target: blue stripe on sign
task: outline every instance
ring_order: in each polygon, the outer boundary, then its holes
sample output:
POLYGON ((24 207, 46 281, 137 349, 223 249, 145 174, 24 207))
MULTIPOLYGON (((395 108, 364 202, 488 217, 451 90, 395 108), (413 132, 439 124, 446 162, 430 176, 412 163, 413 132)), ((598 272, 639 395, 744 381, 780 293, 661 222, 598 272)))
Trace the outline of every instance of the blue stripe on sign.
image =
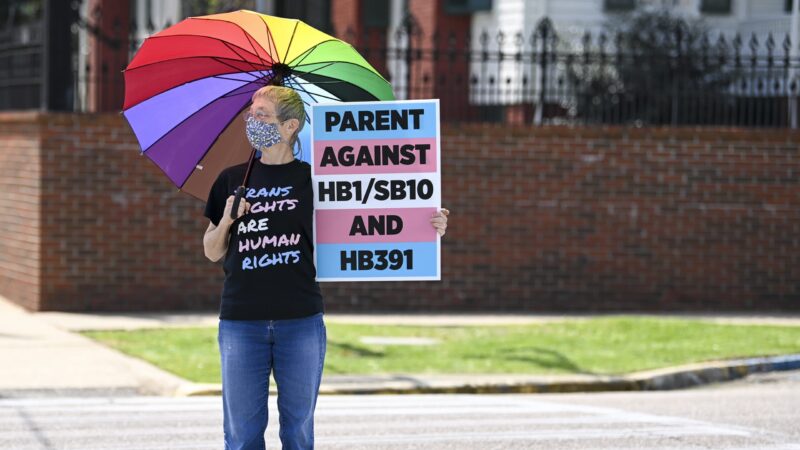
MULTIPOLYGON (((316 104, 312 106, 312 119, 314 141, 335 140, 378 139, 399 138, 431 138, 436 137, 437 128, 436 113, 436 102, 371 102, 370 103, 340 104, 316 104), (347 112, 351 113, 357 127, 359 123, 359 111, 366 111, 373 112, 379 110, 401 111, 411 109, 422 109, 423 111, 420 116, 418 129, 412 129, 414 123, 412 114, 407 114, 409 129, 370 131, 354 131, 350 128, 339 131, 341 123, 344 119, 343 113, 347 112), (325 113, 330 111, 338 114, 340 125, 334 125, 330 131, 326 131, 326 117, 325 113)), ((391 111, 388 116, 392 116, 391 111)))
POLYGON ((318 244, 316 248, 317 264, 317 277, 322 278, 384 277, 431 277, 436 276, 437 266, 436 260, 437 252, 436 242, 413 242, 411 243, 370 243, 348 244, 318 244), (386 261, 391 268, 393 258, 397 261, 402 258, 402 268, 393 270, 388 267, 382 270, 375 267, 384 263, 376 252, 381 250, 391 252, 386 254, 386 261), (408 269, 407 258, 410 254, 406 250, 410 250, 412 268, 408 269), (345 256, 345 270, 342 269, 342 251, 345 256))

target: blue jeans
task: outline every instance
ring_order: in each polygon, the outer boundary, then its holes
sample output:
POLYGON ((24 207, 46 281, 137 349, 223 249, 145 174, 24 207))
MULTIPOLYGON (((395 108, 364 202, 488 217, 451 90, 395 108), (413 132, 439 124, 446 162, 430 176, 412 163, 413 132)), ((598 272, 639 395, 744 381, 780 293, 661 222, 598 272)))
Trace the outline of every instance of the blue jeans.
POLYGON ((277 401, 280 422, 279 433, 283 449, 314 449, 314 414, 323 368, 327 338, 322 312, 305 318, 282 320, 219 320, 218 339, 221 357, 224 421, 225 450, 265 450, 265 435, 268 419, 267 404, 270 372, 273 368, 278 392, 277 401))

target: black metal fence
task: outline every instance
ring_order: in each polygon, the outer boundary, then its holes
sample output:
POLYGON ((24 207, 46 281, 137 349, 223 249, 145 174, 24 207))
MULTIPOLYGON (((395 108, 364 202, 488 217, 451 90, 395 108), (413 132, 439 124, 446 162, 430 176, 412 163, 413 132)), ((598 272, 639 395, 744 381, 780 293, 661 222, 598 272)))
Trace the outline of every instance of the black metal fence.
MULTIPOLYGON (((440 98, 444 122, 482 121, 545 124, 621 124, 638 126, 661 125, 720 125, 754 127, 797 127, 800 120, 800 61, 788 36, 733 36, 702 34, 678 27, 674 33, 645 33, 640 36, 617 34, 560 34, 548 19, 542 19, 531 33, 482 32, 477 35, 468 32, 454 33, 444 30, 427 36, 410 16, 397 30, 371 29, 361 36, 347 31, 340 37, 353 44, 392 84, 399 99, 440 98)), ((0 41, 0 109, 18 108, 11 100, 25 91, 14 83, 23 83, 30 92, 44 92, 35 67, 42 62, 35 45, 0 41)), ((89 96, 124 90, 121 68, 73 57, 73 85, 68 91, 73 111, 90 110, 89 96)), ((146 35, 157 33, 159 26, 134 20, 117 29, 119 36, 110 36, 92 28, 91 19, 77 15, 73 33, 96 34, 101 45, 130 44, 121 50, 131 58, 146 35)), ((118 65, 124 65, 125 54, 118 65)))
POLYGON ((638 36, 604 33, 560 36, 548 19, 543 19, 530 35, 482 32, 477 36, 440 33, 426 36, 411 23, 382 41, 375 36, 347 34, 349 38, 364 43, 357 48, 372 62, 380 65, 384 61, 387 74, 399 98, 441 98, 443 121, 507 121, 537 124, 622 124, 638 126, 657 125, 712 125, 758 127, 797 127, 800 119, 800 62, 787 34, 779 40, 770 34, 743 36, 693 32, 678 27, 670 36, 651 32, 638 36))

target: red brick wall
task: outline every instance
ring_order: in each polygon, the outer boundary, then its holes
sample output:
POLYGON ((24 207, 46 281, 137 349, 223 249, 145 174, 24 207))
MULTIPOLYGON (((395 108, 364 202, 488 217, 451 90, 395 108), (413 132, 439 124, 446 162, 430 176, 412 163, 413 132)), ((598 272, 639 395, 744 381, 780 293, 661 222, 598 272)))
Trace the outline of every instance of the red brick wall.
MULTIPOLYGON (((451 209, 451 226, 442 244, 442 282, 372 283, 325 283, 323 289, 328 311, 580 311, 603 310, 800 310, 800 133, 783 130, 590 128, 469 125, 443 127, 443 205, 451 209)), ((154 165, 138 153, 136 142, 123 118, 115 114, 92 115, 0 113, 0 156, 2 224, 0 294, 33 310, 152 310, 217 308, 222 277, 221 268, 203 257, 202 235, 207 223, 200 202, 176 191, 154 165), (41 182, 36 179, 41 147, 41 182), (22 197, 31 201, 26 206, 15 201, 22 197)))
POLYGON ((360 53, 381 75, 388 78, 387 57, 386 53, 387 39, 387 27, 366 26, 362 21, 362 0, 331 0, 331 22, 334 36, 354 46, 360 53))
POLYGON ((202 215, 203 204, 177 191, 155 165, 139 153, 138 145, 123 117, 117 114, 47 114, 47 124, 42 130, 43 171, 42 192, 42 292, 40 308, 44 310, 143 310, 209 308, 217 306, 221 283, 221 269, 203 256, 202 237, 208 222, 202 215))
MULTIPOLYGON (((412 29, 410 42, 412 50, 428 50, 432 49, 432 35, 438 28, 438 23, 440 19, 440 6, 441 0, 409 0, 409 12, 416 20, 417 29, 412 29)), ((431 82, 437 71, 436 63, 430 57, 420 60, 412 60, 410 67, 409 92, 410 98, 437 98, 434 93, 435 83, 431 82)))
POLYGON ((29 309, 37 308, 40 295, 39 277, 40 273, 40 154, 38 117, 36 113, 16 113, 0 112, 0 294, 29 309))
MULTIPOLYGON (((474 118, 478 112, 469 102, 469 66, 463 55, 463 49, 467 47, 466 38, 470 33, 472 16, 467 14, 453 15, 445 13, 444 0, 409 0, 409 11, 417 22, 418 29, 412 31, 412 55, 421 50, 421 59, 412 59, 410 66, 409 88, 410 98, 439 98, 443 117, 474 118), (438 52, 438 58, 433 58, 434 51, 438 52), (456 51, 451 55, 449 50, 462 49, 456 51)), ((407 84, 404 79, 401 84, 407 84)))
POLYGON ((354 39, 361 34, 362 28, 360 13, 361 7, 361 0, 331 0, 330 6, 331 12, 331 23, 335 37, 342 39, 355 46, 354 39))
MULTIPOLYGON (((450 15, 445 13, 443 0, 409 0, 409 11, 416 21, 411 40, 412 56, 408 78, 390 80, 395 87, 408 88, 409 98, 440 98, 443 115, 452 116, 457 114, 446 115, 450 111, 457 112, 459 117, 474 118, 479 112, 468 104, 468 64, 459 52, 449 55, 449 49, 463 49, 471 28, 471 15, 450 15), (433 57, 433 51, 439 52, 437 61, 433 57), (440 74, 447 74, 446 85, 440 74)), ((376 70, 389 80, 389 73, 387 62, 387 45, 393 48, 397 46, 395 30, 387 37, 388 29, 383 27, 367 27, 362 23, 361 10, 362 0, 331 0, 331 20, 335 36, 353 45, 376 70)))
POLYGON ((122 88, 124 81, 122 71, 129 64, 128 53, 129 49, 128 28, 130 21, 130 0, 89 0, 88 7, 90 25, 100 30, 104 35, 118 40, 119 45, 115 47, 110 45, 91 33, 87 33, 88 37, 89 53, 88 61, 90 82, 88 83, 87 110, 94 112, 111 112, 119 110, 119 105, 124 104, 124 92, 122 88))
POLYGON ((800 310, 800 133, 781 130, 667 129, 589 128, 470 125, 461 127, 445 127, 442 139, 443 206, 451 208, 451 226, 442 244, 443 281, 425 283, 327 284, 328 305, 366 311, 390 309, 439 311, 456 310, 578 311, 613 310, 800 310))

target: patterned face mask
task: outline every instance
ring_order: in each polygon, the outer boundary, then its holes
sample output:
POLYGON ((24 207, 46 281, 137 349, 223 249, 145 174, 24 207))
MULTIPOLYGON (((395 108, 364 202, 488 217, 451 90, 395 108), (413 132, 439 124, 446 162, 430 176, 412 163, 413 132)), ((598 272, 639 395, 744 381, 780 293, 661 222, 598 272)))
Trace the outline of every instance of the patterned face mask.
POLYGON ((281 141, 281 136, 277 124, 261 122, 253 117, 248 117, 246 121, 246 134, 251 146, 259 150, 273 146, 281 141))

